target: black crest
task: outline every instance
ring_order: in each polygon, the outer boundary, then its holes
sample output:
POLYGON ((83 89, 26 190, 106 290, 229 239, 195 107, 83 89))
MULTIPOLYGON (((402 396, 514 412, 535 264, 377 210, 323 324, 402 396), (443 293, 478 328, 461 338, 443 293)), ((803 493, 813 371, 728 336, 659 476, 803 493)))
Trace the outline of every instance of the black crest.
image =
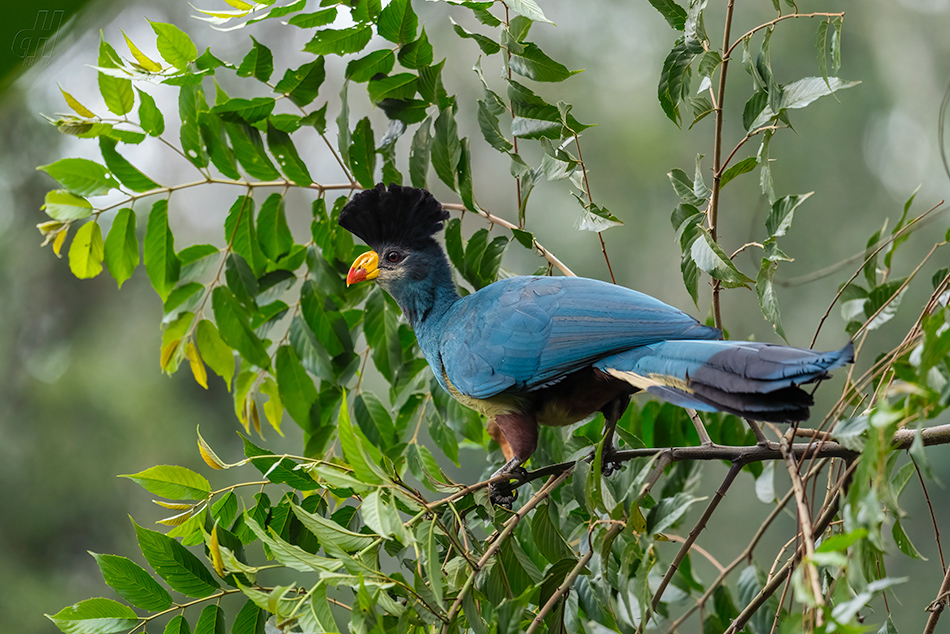
POLYGON ((413 247, 430 239, 432 235, 442 230, 444 221, 449 218, 449 213, 444 210, 439 202, 426 190, 389 184, 388 189, 380 182, 375 188, 357 193, 340 213, 339 224, 374 248, 383 244, 391 244, 413 247))

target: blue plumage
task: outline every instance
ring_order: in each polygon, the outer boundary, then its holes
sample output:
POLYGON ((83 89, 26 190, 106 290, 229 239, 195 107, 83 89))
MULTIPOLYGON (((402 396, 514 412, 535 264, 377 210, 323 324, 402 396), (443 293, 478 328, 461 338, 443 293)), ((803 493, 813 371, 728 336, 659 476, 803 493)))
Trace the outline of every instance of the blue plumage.
POLYGON ((723 411, 758 420, 785 422, 807 419, 812 398, 798 386, 824 379, 829 371, 853 360, 851 343, 838 351, 822 352, 760 343, 720 341, 721 332, 654 298, 626 288, 589 279, 527 276, 504 279, 463 298, 457 293, 445 253, 431 236, 440 230, 447 215, 429 192, 391 185, 388 190, 380 186, 355 196, 340 215, 340 224, 365 240, 373 250, 357 259, 348 276, 348 283, 374 279, 397 301, 413 327, 422 350, 441 385, 458 400, 488 417, 488 430, 509 461, 498 473, 510 473, 533 453, 538 439, 537 425, 566 425, 602 410, 611 430, 634 392, 644 390, 678 405, 706 411, 723 411))

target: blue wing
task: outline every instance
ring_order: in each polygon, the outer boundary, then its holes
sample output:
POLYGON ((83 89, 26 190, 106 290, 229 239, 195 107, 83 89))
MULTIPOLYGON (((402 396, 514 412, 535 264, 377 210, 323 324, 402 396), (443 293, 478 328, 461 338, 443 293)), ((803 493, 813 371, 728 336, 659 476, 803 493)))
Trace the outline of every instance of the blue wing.
POLYGON ((591 364, 604 356, 669 339, 718 339, 720 334, 718 330, 701 325, 692 317, 647 295, 620 286, 583 278, 555 277, 516 277, 500 281, 458 301, 446 314, 443 323, 448 325, 438 338, 439 353, 445 377, 464 395, 483 400, 508 389, 530 391, 553 383, 567 374, 591 364))

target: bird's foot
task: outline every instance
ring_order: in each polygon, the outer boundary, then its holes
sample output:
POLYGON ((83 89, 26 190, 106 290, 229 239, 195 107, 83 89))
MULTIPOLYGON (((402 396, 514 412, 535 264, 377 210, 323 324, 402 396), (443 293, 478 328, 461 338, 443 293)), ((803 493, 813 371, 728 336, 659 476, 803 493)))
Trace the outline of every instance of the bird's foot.
MULTIPOLYGON (((618 451, 614 445, 604 447, 601 460, 601 472, 604 477, 608 477, 622 469, 624 462, 616 458, 618 451)), ((590 454, 588 459, 592 462, 596 456, 596 447, 590 454)))
MULTIPOLYGON (((513 503, 517 498, 517 489, 512 486, 510 478, 490 485, 489 490, 490 500, 492 504, 504 507, 510 509, 513 503)), ((526 470, 520 466, 516 466, 508 469, 503 468, 493 474, 493 478, 500 475, 506 475, 521 482, 527 475, 526 470)))

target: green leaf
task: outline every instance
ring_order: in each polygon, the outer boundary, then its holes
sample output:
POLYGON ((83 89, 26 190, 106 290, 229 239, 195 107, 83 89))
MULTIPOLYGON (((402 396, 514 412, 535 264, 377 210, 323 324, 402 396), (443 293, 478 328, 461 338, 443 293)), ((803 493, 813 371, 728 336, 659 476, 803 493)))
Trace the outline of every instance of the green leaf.
POLYGON ((168 200, 159 200, 153 206, 150 212, 144 240, 144 262, 147 274, 154 288, 164 302, 179 280, 180 270, 180 262, 174 250, 174 237, 169 228, 168 221, 168 200))
POLYGON ((435 520, 427 520, 418 526, 416 530, 416 539, 419 544, 424 555, 426 577, 437 604, 441 606, 443 602, 443 591, 444 575, 442 571, 442 563, 438 549, 439 543, 437 538, 440 531, 435 520))
POLYGON ((457 169, 462 149, 458 134, 458 129, 455 117, 454 107, 449 107, 441 110, 434 126, 434 139, 431 149, 431 159, 433 168, 440 179, 454 191, 457 190, 457 169))
POLYGON ((892 535, 897 546, 904 554, 914 559, 927 560, 916 548, 904 530, 901 524, 900 519, 896 519, 892 529, 892 535))
POLYGON ((341 405, 338 425, 340 442, 346 461, 353 470, 354 475, 360 480, 368 484, 381 484, 387 479, 377 465, 382 464, 382 457, 378 450, 372 446, 359 429, 354 427, 351 422, 345 400, 341 405))
POLYGON ((758 165, 758 161, 756 157, 749 157, 732 165, 723 172, 720 181, 720 188, 725 187, 725 185, 738 176, 750 172, 758 165))
POLYGON ((160 533, 139 526, 133 518, 132 522, 135 529, 140 549, 151 567, 172 589, 189 597, 203 598, 211 594, 220 587, 210 572, 198 558, 176 540, 160 533))
POLYGON ((288 179, 298 186, 305 187, 312 183, 312 179, 306 165, 299 155, 289 134, 278 129, 268 122, 267 143, 272 155, 276 158, 278 164, 288 179))
POLYGON ((225 634, 225 618, 223 609, 218 604, 212 604, 206 606, 202 611, 195 625, 194 634, 225 634))
MULTIPOLYGON (((383 108, 387 107, 386 100, 398 100, 403 101, 412 99, 417 92, 418 78, 411 73, 401 73, 394 75, 372 80, 368 84, 367 90, 371 101, 383 108)), ((417 121, 408 121, 412 123, 417 121)))
POLYGON ((395 426, 387 408, 372 392, 364 391, 355 396, 352 407, 352 414, 371 444, 377 447, 385 453, 399 442, 395 426))
POLYGON ((369 534, 352 532, 332 520, 308 512, 292 502, 290 508, 306 529, 312 533, 324 544, 331 544, 347 552, 354 552, 370 547, 377 540, 379 536, 369 534))
POLYGON ((684 31, 687 14, 686 10, 681 7, 673 0, 649 0, 651 5, 660 12, 660 13, 672 28, 679 31, 684 31))
POLYGON ((226 101, 211 108, 211 112, 220 116, 225 122, 234 123, 255 123, 268 117, 273 110, 276 102, 272 97, 256 97, 251 99, 235 98, 226 101))
POLYGON ((148 94, 139 89, 136 89, 139 95, 139 100, 140 104, 138 112, 141 127, 149 135, 155 137, 160 136, 164 131, 165 127, 163 115, 157 107, 153 98, 148 94))
POLYGON ((318 394, 312 378, 305 371, 294 349, 287 344, 278 349, 276 357, 276 376, 281 400, 289 413, 302 429, 307 430, 312 429, 311 411, 318 398, 318 394))
POLYGON ((231 381, 234 374, 235 363, 232 349, 223 340, 214 324, 207 320, 202 320, 198 323, 196 337, 196 345, 204 362, 219 376, 226 382, 229 392, 231 388, 231 381))
POLYGON ((500 152, 510 152, 513 148, 513 144, 505 138, 501 131, 498 118, 493 112, 491 107, 484 100, 478 100, 478 108, 477 119, 483 136, 486 142, 492 147, 500 152))
POLYGON ((581 123, 568 113, 563 119, 560 110, 556 105, 549 104, 539 97, 528 88, 512 80, 508 82, 508 96, 514 116, 511 127, 512 134, 517 137, 536 139, 543 138, 556 139, 582 131, 590 126, 581 123))
POLYGON ((689 87, 690 65, 696 56, 704 52, 700 41, 693 38, 680 38, 665 60, 663 66, 658 87, 658 96, 661 107, 668 118, 678 126, 682 123, 678 105, 690 92, 689 87))
POLYGON ((104 249, 101 229, 97 222, 91 221, 82 225, 75 235, 69 251, 69 268, 78 279, 88 279, 96 277, 102 270, 102 265, 104 254, 104 249))
POLYGON ((187 620, 180 614, 173 617, 167 624, 163 634, 192 634, 187 620))
POLYGON ((413 187, 420 188, 426 188, 428 170, 430 162, 430 151, 432 143, 431 126, 431 118, 427 118, 419 127, 414 134, 410 148, 409 166, 410 178, 413 187))
POLYGON ((458 24, 450 18, 452 22, 455 32, 462 38, 474 40, 485 55, 492 55, 500 51, 501 47, 498 42, 482 34, 470 31, 458 24))
POLYGON ((153 494, 173 500, 205 500, 210 494, 210 485, 206 478, 184 467, 164 465, 159 465, 134 474, 129 474, 117 476, 132 480, 153 494))
POLYGON ((120 289, 125 280, 130 278, 140 261, 139 248, 136 233, 136 217, 134 211, 129 208, 123 208, 116 215, 104 244, 104 261, 110 272, 116 280, 120 289))
POLYGON ((512 54, 509 60, 509 64, 512 71, 529 79, 540 82, 560 82, 579 72, 571 70, 547 56, 537 45, 531 42, 526 42, 517 54, 512 54))
POLYGON ((410 0, 393 0, 380 12, 377 22, 377 31, 380 36, 396 44, 406 44, 415 39, 418 26, 418 20, 417 16, 412 8, 410 0))
POLYGON ((237 164, 233 149, 229 146, 225 136, 225 127, 220 117, 209 112, 201 112, 198 116, 200 135, 212 164, 225 176, 233 180, 239 180, 241 176, 237 169, 237 164))
POLYGON ((411 69, 420 69, 428 66, 432 63, 434 54, 432 45, 429 41, 424 26, 418 39, 405 44, 399 49, 398 56, 398 61, 403 67, 411 69))
POLYGON ((364 117, 357 124, 352 137, 352 143, 349 149, 349 164, 353 172, 354 177, 365 189, 370 189, 376 184, 374 179, 376 152, 373 131, 368 117, 364 117))
POLYGON ((149 22, 157 36, 157 49, 164 60, 181 71, 187 70, 188 63, 197 59, 197 49, 189 36, 177 27, 171 24, 155 22, 149 22))
POLYGON ((392 69, 395 63, 396 55, 392 50, 385 49, 383 50, 375 51, 361 58, 350 61, 347 65, 345 73, 346 78, 356 82, 367 82, 378 74, 388 74, 392 69))
POLYGON ((541 9, 534 0, 510 0, 505 3, 510 10, 533 21, 554 24, 545 17, 541 9))
POLYGON ((181 123, 179 136, 183 152, 191 163, 199 168, 207 167, 209 159, 205 145, 202 139, 199 123, 199 114, 207 110, 207 103, 200 85, 187 85, 181 87, 179 95, 179 112, 181 123))
POLYGON ((766 221, 766 229, 770 237, 780 237, 786 234, 793 220, 795 209, 811 196, 813 192, 806 193, 808 194, 787 196, 777 200, 773 203, 768 217, 766 221))
POLYGON ((108 554, 89 553, 95 558, 106 583, 126 600, 136 607, 155 612, 164 610, 170 607, 172 603, 172 599, 168 592, 159 584, 139 565, 125 557, 108 554))
POLYGON ((698 226, 701 235, 691 244, 690 255, 697 267, 719 281, 727 288, 746 287, 755 282, 739 271, 722 249, 712 238, 707 230, 703 226, 698 226))
POLYGON ((787 340, 781 321, 781 316, 773 282, 774 275, 777 267, 777 263, 763 257, 756 281, 756 290, 759 300, 760 308, 764 316, 772 325, 776 333, 784 339, 787 340))
POLYGON ((283 195, 274 192, 266 199, 261 208, 258 218, 257 234, 261 249, 266 257, 274 262, 290 251, 294 244, 294 240, 287 222, 284 206, 283 195))
POLYGON ((139 618, 131 608, 110 599, 102 598, 93 598, 85 600, 63 609, 55 615, 46 615, 59 629, 67 634, 108 634, 126 631, 140 624, 139 618))
POLYGON ((352 27, 340 30, 330 29, 325 29, 318 31, 313 38, 304 47, 304 51, 317 55, 342 55, 359 52, 368 44, 372 36, 372 29, 364 25, 357 25, 352 27))
POLYGON ((64 190, 52 190, 46 193, 44 205, 42 207, 46 212, 49 217, 55 220, 66 221, 83 219, 89 217, 93 211, 91 203, 85 199, 74 195, 64 190))
POLYGON ((331 24, 337 19, 337 7, 332 7, 307 14, 299 14, 291 17, 288 23, 303 29, 315 28, 331 24))
POLYGON ((265 369, 270 367, 270 359, 267 353, 267 348, 254 332, 249 323, 249 317, 244 307, 239 304, 233 293, 226 288, 219 286, 212 293, 212 302, 213 310, 221 338, 227 345, 236 350, 246 359, 256 366, 265 369))
POLYGON ((251 36, 253 47, 246 55, 242 61, 236 72, 239 77, 250 77, 252 76, 262 82, 267 82, 274 70, 273 55, 271 51, 251 36))
POLYGON ((268 613, 263 610, 252 601, 248 600, 235 617, 232 625, 231 634, 264 634, 268 613))
POLYGON ((44 171, 63 185, 70 192, 79 196, 97 196, 106 194, 119 185, 105 167, 91 160, 79 158, 64 158, 53 163, 36 168, 44 171))
POLYGON ((767 104, 747 129, 753 129, 766 124, 785 109, 798 109, 806 107, 819 98, 858 85, 861 81, 848 81, 835 77, 829 77, 827 81, 821 77, 808 77, 788 84, 782 87, 781 96, 777 104, 777 111, 767 104))
POLYGON ((280 175, 267 156, 260 133, 257 129, 245 123, 225 123, 225 129, 234 149, 235 155, 243 168, 252 177, 263 181, 280 179, 280 175))
MULTIPOLYGON (((303 65, 296 69, 288 69, 275 87, 275 92, 286 94, 295 105, 302 107, 313 102, 318 95, 319 89, 326 77, 325 68, 325 58, 321 56, 313 61, 303 65)), ((335 7, 331 10, 335 14, 335 7)))
POLYGON ((129 189, 136 192, 143 192, 160 187, 159 184, 147 177, 120 154, 116 150, 117 143, 114 139, 103 136, 99 140, 102 155, 107 167, 118 180, 129 189))
MULTIPOLYGON (((113 76, 100 70, 98 74, 98 83, 99 89, 108 109, 115 114, 121 116, 131 111, 134 104, 134 95, 131 80, 125 78, 113 76)), ((100 30, 100 43, 98 61, 98 67, 108 69, 119 69, 119 57, 113 48, 104 39, 100 30)))
POLYGON ((545 558, 550 562, 554 563, 566 558, 574 558, 574 552, 561 535, 551 518, 550 513, 554 512, 553 505, 546 504, 535 512, 531 524, 531 528, 534 544, 545 558))

